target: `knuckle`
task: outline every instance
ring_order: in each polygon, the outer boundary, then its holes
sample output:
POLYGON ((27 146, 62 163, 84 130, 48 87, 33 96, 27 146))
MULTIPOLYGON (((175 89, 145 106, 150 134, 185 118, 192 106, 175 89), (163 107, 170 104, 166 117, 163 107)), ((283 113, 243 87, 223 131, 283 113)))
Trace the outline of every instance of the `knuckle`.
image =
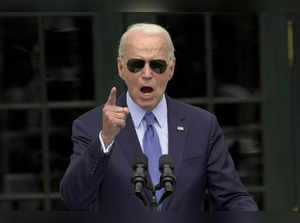
POLYGON ((108 119, 109 123, 113 124, 114 122, 112 117, 110 116, 108 116, 108 119))
POLYGON ((107 112, 109 108, 109 106, 107 105, 105 105, 102 110, 103 112, 107 112))
POLYGON ((104 117, 109 117, 109 112, 108 111, 104 111, 103 113, 104 117))

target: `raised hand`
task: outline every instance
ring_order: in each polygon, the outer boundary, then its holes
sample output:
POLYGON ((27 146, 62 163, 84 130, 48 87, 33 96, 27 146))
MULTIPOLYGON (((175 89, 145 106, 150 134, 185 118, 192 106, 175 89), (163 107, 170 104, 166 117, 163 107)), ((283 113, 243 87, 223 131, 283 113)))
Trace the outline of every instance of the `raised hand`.
POLYGON ((124 128, 126 124, 126 118, 129 113, 129 108, 125 107, 116 106, 116 87, 113 87, 110 92, 108 99, 103 108, 102 117, 103 124, 102 129, 102 135, 101 135, 106 148, 110 143, 111 143, 119 132, 120 132, 121 128, 124 128))

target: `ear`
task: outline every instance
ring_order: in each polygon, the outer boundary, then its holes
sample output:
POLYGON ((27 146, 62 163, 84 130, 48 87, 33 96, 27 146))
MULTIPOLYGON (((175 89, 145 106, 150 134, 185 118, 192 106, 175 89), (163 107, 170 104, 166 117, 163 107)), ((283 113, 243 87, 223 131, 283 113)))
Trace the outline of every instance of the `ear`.
POLYGON ((117 61, 118 71, 120 77, 122 77, 120 78, 124 80, 124 76, 123 75, 125 71, 125 67, 123 63, 122 59, 118 58, 117 61))
POLYGON ((169 75, 169 80, 171 80, 174 74, 175 67, 176 59, 172 59, 171 62, 171 64, 169 66, 169 70, 168 77, 169 75))

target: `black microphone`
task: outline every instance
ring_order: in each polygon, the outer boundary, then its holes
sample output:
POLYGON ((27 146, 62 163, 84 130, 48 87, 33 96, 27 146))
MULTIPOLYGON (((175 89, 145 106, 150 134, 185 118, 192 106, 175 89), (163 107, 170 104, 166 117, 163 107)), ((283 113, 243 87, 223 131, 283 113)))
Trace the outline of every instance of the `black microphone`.
POLYGON ((142 153, 140 153, 136 155, 135 160, 132 167, 133 169, 133 175, 131 179, 132 185, 133 183, 135 193, 137 197, 141 199, 145 205, 147 205, 146 201, 142 194, 142 191, 144 187, 147 183, 148 162, 148 159, 146 155, 142 153))
POLYGON ((161 173, 160 182, 160 187, 164 187, 165 191, 159 202, 160 203, 174 191, 174 187, 176 183, 176 179, 173 173, 174 167, 174 165, 172 159, 169 155, 162 155, 159 160, 159 169, 161 173))

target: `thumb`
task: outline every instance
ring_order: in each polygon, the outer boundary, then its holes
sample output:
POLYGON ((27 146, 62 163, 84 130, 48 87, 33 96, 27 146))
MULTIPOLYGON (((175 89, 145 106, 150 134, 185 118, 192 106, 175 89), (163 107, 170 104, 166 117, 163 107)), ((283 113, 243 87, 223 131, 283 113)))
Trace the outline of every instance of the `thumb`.
POLYGON ((116 91, 117 91, 116 87, 113 87, 110 92, 109 97, 106 103, 106 104, 111 105, 116 105, 116 91))

